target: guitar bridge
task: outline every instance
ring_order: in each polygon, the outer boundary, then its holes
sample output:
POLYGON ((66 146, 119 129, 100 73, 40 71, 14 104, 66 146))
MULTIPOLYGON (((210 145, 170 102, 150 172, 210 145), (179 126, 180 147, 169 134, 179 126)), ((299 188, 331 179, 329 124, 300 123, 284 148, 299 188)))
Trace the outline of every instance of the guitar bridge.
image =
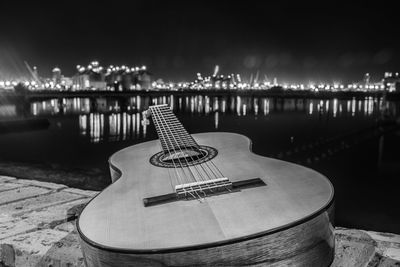
POLYGON ((256 187, 267 186, 262 179, 258 178, 243 180, 234 182, 230 182, 227 178, 218 178, 212 180, 199 182, 182 184, 175 187, 175 192, 163 195, 145 198, 143 199, 143 203, 145 207, 153 206, 181 200, 186 199, 191 199, 198 198, 198 196, 204 197, 206 193, 212 195, 241 191, 239 190, 256 187))
POLYGON ((232 184, 227 178, 223 177, 224 178, 220 178, 209 180, 183 184, 175 186, 175 191, 178 198, 186 198, 192 196, 192 197, 199 196, 203 196, 209 194, 211 194, 225 190, 230 191, 232 190, 232 184))

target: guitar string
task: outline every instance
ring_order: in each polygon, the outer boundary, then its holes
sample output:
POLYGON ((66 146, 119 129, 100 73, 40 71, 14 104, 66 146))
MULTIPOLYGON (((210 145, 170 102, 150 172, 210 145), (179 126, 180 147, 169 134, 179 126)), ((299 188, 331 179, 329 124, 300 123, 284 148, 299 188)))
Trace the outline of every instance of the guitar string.
MULTIPOLYGON (((166 131, 166 127, 170 128, 169 127, 165 120, 162 116, 162 114, 158 107, 154 109, 155 110, 157 114, 155 115, 159 118, 160 118, 160 122, 165 132, 170 143, 173 148, 174 152, 175 152, 178 150, 174 148, 177 147, 180 151, 183 155, 184 154, 179 145, 172 134, 171 130, 169 128, 169 132, 170 132, 172 137, 175 141, 175 144, 177 145, 174 145, 170 138, 167 129, 166 131), (162 120, 164 120, 164 125, 161 121, 162 120)), ((191 170, 189 165, 187 163, 187 167, 195 182, 197 182, 197 180, 192 170, 191 170)), ((181 161, 179 159, 178 161, 182 169, 184 168, 181 161)), ((172 160, 174 163, 173 157, 172 155, 172 160)))
MULTIPOLYGON (((159 119, 161 127, 162 125, 166 134, 171 146, 175 153, 176 153, 176 150, 170 139, 168 135, 168 133, 165 128, 161 121, 162 116, 159 115, 157 111, 159 111, 158 108, 159 107, 154 107, 154 113, 159 119)), ((188 193, 194 198, 196 199, 196 196, 195 196, 190 192, 183 188, 185 194, 188 193)), ((199 201, 201 202, 201 197, 198 193, 197 191, 193 190, 193 191, 197 196, 199 201)), ((190 174, 192 174, 195 182, 196 180, 196 179, 193 173, 190 168, 188 168, 190 174)), ((184 173, 185 173, 184 168, 181 162, 179 161, 178 161, 180 165, 183 172, 184 173)), ((172 154, 173 153, 169 153, 172 157, 172 161, 175 162, 173 157, 172 154)), ((168 144, 167 145, 168 147, 168 144)))
MULTIPOLYGON (((207 164, 208 161, 205 162, 205 164, 211 171, 215 176, 217 179, 218 177, 218 175, 214 173, 216 172, 219 173, 220 177, 225 177, 221 170, 217 167, 213 160, 209 159, 210 164, 209 166, 208 162, 207 164), (211 165, 213 168, 210 167, 210 165, 211 165), (214 167, 215 171, 213 169, 214 167)), ((204 157, 204 152, 200 149, 198 149, 203 157, 204 157)), ((189 135, 193 142, 196 143, 193 138, 189 135)), ((230 189, 225 186, 225 187, 228 191, 232 191, 230 189)), ((167 107, 167 104, 164 104, 163 107, 167 107)), ((182 128, 184 129, 183 126, 182 128)), ((171 112, 172 114, 172 111, 171 112)))
MULTIPOLYGON (((160 125, 163 127, 170 144, 171 144, 172 148, 172 149, 176 154, 176 150, 175 147, 171 141, 167 132, 164 126, 160 120, 160 125)), ((154 111, 153 114, 154 115, 159 118, 163 118, 156 112, 160 111, 158 109, 158 107, 153 107, 152 111, 154 111)), ((187 166, 190 174, 191 174, 194 179, 195 182, 197 182, 197 180, 195 176, 189 166, 187 166)), ((179 164, 180 165, 183 172, 185 173, 184 170, 184 168, 180 160, 178 160, 179 164)), ((198 191, 194 191, 199 198, 200 201, 201 196, 196 192, 198 191)), ((174 162, 174 160, 172 155, 169 151, 170 156, 172 156, 172 162, 174 162)), ((183 154, 182 150, 181 153, 183 154)), ((168 148, 168 143, 167 146, 168 148)))
MULTIPOLYGON (((216 169, 214 170, 206 163, 209 161, 204 162, 205 164, 210 170, 214 175, 217 179, 218 177, 218 172, 220 176, 220 177, 224 177, 223 173, 220 170, 214 163, 212 160, 209 160, 210 164, 216 169), (217 175, 216 173, 217 171, 217 175)), ((204 153, 201 149, 197 148, 203 157, 204 157, 204 153)), ((192 141, 192 142, 196 143, 193 138, 189 135, 191 137, 192 141)), ((200 158, 197 155, 198 159, 200 158)), ((178 120, 176 119, 175 119, 176 121, 178 120)))
MULTIPOLYGON (((173 174, 172 176, 171 171, 170 169, 172 168, 168 168, 167 170, 170 183, 172 189, 175 190, 173 179, 173 174)), ((180 178, 178 178, 179 176, 176 166, 174 166, 175 174, 175 178, 176 184, 179 184, 180 182, 180 178)), ((162 152, 163 150, 163 149, 161 141, 160 140, 159 145, 161 149, 162 152)), ((155 121, 155 120, 153 117, 153 121, 155 121)), ((153 123, 156 124, 155 122, 153 123)), ((172 173, 174 172, 173 170, 172 173)))
MULTIPOLYGON (((163 137, 164 142, 166 143, 166 147, 168 151, 169 156, 170 155, 172 154, 170 150, 168 145, 168 141, 166 141, 164 134, 161 129, 160 124, 161 126, 161 122, 158 117, 156 113, 153 108, 150 107, 153 119, 156 125, 156 129, 159 134, 160 134, 159 137, 163 137)), ((176 170, 177 177, 180 177, 179 174, 178 170, 174 161, 172 161, 174 166, 175 172, 176 170)), ((196 196, 190 192, 187 192, 184 188, 183 190, 186 196, 187 193, 191 195, 195 200, 196 198, 196 196)), ((182 168, 182 170, 184 177, 186 175, 182 168)), ((185 182, 179 181, 178 184, 181 184, 185 182)), ((200 197, 197 193, 197 195, 199 198, 200 201, 200 197)), ((161 138, 160 140, 160 145, 161 143, 161 138)), ((165 151, 163 148, 161 149, 165 151)), ((176 189, 174 188, 173 188, 174 190, 176 189)), ((168 172, 169 174, 169 169, 168 172)))
MULTIPOLYGON (((170 116, 171 121, 173 118, 174 122, 174 123, 178 123, 182 128, 184 130, 183 126, 181 125, 172 112, 167 106, 165 103, 164 105, 157 107, 159 112, 164 111, 171 113, 166 115, 170 116), (162 108, 166 108, 163 111, 162 108)), ((187 136, 185 136, 186 143, 183 144, 189 144, 190 146, 188 147, 194 147, 190 143, 190 141, 198 146, 194 139, 188 140, 187 136)), ((223 177, 224 177, 222 173, 218 168, 213 162, 211 162, 220 174, 222 178, 223 177)), ((199 164, 200 166, 203 170, 206 176, 211 177, 201 164, 199 164)), ((182 141, 182 133, 180 134, 176 132, 176 130, 173 132, 178 135, 180 139, 181 143, 182 141)), ((175 138, 174 137, 175 142, 180 150, 182 154, 184 154, 175 138)), ((214 172, 211 167, 206 164, 206 165, 214 174, 217 179, 218 177, 214 172)), ((155 116, 160 117, 166 122, 165 116, 162 117, 157 114, 155 116)), ((188 163, 185 157, 185 159, 189 170, 191 170, 189 166, 190 166, 189 161, 188 163)), ((196 171, 197 170, 198 174, 202 176, 200 171, 195 167, 196 171)), ((203 151, 197 148, 203 156, 204 156, 203 151)), ((169 129, 171 134, 174 134, 173 133, 169 126, 167 126, 169 129)), ((228 191, 232 191, 230 189, 225 186, 224 186, 228 191)), ((193 157, 189 154, 188 154, 192 160, 193 162, 193 157)), ((209 187, 210 191, 212 191, 211 186, 207 185, 209 187)), ((198 160, 199 158, 197 154, 196 154, 195 154, 198 160)), ((193 173, 194 172, 192 172, 194 179, 196 179, 193 173)), ((206 196, 205 192, 203 190, 204 195, 206 196)), ((192 164, 192 166, 197 166, 193 164, 192 164)), ((214 185, 216 185, 215 181, 214 183, 213 181, 214 185)), ((199 186, 201 190, 202 190, 201 186, 199 186)), ((166 141, 165 138, 164 136, 164 141, 166 141)), ((168 137, 168 133, 166 132, 166 133, 168 137)), ((164 126, 164 130, 165 132, 165 128, 164 126)), ((179 159, 179 163, 181 163, 180 161, 179 159)), ((170 143, 172 144, 171 140, 170 143)), ((176 152, 175 148, 174 151, 176 152)), ((200 197, 198 194, 197 195, 200 197)))
MULTIPOLYGON (((165 111, 169 113, 171 113, 167 115, 171 116, 171 121, 175 122, 174 123, 182 128, 181 131, 184 131, 183 133, 177 132, 176 130, 174 131, 179 137, 182 142, 184 140, 185 147, 186 146, 194 149, 198 151, 196 152, 202 153, 198 145, 190 135, 186 132, 185 136, 185 130, 181 124, 174 115, 171 110, 166 107, 165 106, 166 110, 165 111)), ((204 168, 203 163, 200 163, 199 165, 205 174, 209 179, 210 180, 212 180, 212 178, 208 171, 204 168)), ((206 160, 204 163, 211 171, 215 178, 219 178, 218 177, 207 164, 206 160)), ((197 161, 201 160, 201 159, 198 154, 194 154, 197 159, 197 161)), ((191 156, 192 161, 193 161, 193 157, 191 156)), ((195 166, 198 166, 196 165, 192 164, 195 166)), ((214 181, 214 185, 216 185, 215 183, 214 181)))
MULTIPOLYGON (((198 162, 200 162, 198 165, 201 167, 208 177, 215 176, 215 178, 219 178, 218 176, 212 169, 208 164, 207 161, 201 162, 200 163, 201 159, 199 156, 199 154, 195 154, 195 158, 196 157, 198 162), (206 168, 202 165, 204 164, 206 167, 206 168), (207 166, 209 170, 207 172, 207 166), (211 174, 210 176, 210 172, 211 170, 211 174)), ((193 148, 204 157, 204 155, 198 145, 196 146, 191 145, 190 142, 195 142, 192 138, 191 140, 186 136, 184 136, 185 144, 192 148, 193 148)))
MULTIPOLYGON (((189 142, 188 137, 190 137, 191 141, 191 142, 195 144, 202 155, 204 157, 203 151, 200 149, 199 149, 197 144, 192 137, 188 134, 179 121, 172 112, 171 109, 167 108, 168 107, 163 106, 168 113, 171 113, 167 115, 169 115, 171 119, 172 122, 173 120, 175 124, 180 125, 183 130, 184 131, 185 131, 187 135, 184 135, 184 138, 189 142)), ((206 160, 205 164, 206 164, 214 174, 217 179, 218 177, 218 175, 216 175, 210 166, 209 167, 206 160)), ((216 167, 220 173, 221 176, 219 177, 224 177, 224 176, 221 171, 219 171, 219 170, 213 162, 211 163, 216 167)), ((203 170, 206 174, 206 175, 210 177, 202 165, 202 163, 198 164, 203 168, 203 170)), ((230 191, 232 190, 225 185, 223 186, 227 191, 232 192, 230 191)), ((210 191, 214 192, 213 191, 209 185, 209 187, 210 191)), ((216 186, 218 185, 214 182, 211 182, 216 186)), ((182 137, 182 134, 178 134, 178 136, 182 137)), ((198 155, 196 154, 198 160, 200 159, 198 155)), ((189 144, 191 144, 190 143, 186 143, 189 144)))
MULTIPOLYGON (((179 149, 182 155, 186 155, 185 154, 181 148, 180 144, 179 143, 176 139, 174 134, 171 129, 171 128, 165 118, 165 116, 160 116, 164 121, 165 124, 171 134, 171 135, 174 140, 176 145, 179 149)), ((191 165, 188 161, 186 157, 183 157, 189 170, 191 170, 190 166, 192 166, 197 173, 200 179, 204 181, 207 181, 204 178, 196 165, 191 165)), ((200 193, 201 191, 204 195, 205 198, 207 195, 200 184, 196 185, 200 188, 200 193)), ((161 110, 161 106, 159 109, 160 114, 166 113, 165 112, 169 109, 163 110, 161 110)), ((209 188, 211 191, 211 189, 210 185, 206 184, 205 186, 209 188)), ((188 154, 192 161, 194 160, 193 157, 192 158, 190 154, 188 154)), ((178 158, 178 161, 181 162, 181 159, 178 158)), ((195 178, 195 176, 193 172, 193 170, 192 172, 195 178)))
MULTIPOLYGON (((222 173, 217 167, 211 159, 209 160, 204 162, 205 165, 209 168, 216 178, 221 178, 225 177, 222 173), (220 176, 219 176, 216 174, 215 173, 210 166, 209 167, 208 161, 215 167, 220 174, 220 176)), ((202 157, 204 157, 205 156, 203 152, 204 151, 199 148, 196 149, 201 153, 202 157)), ((232 190, 225 185, 223 186, 227 191, 232 192, 230 191, 232 190)), ((197 155, 196 155, 198 160, 200 160, 200 157, 197 155)), ((214 182, 212 183, 216 186, 218 185, 214 182)), ((201 163, 198 165, 202 166, 203 163, 201 163)), ((202 167, 204 171, 206 170, 202 167)))
MULTIPOLYGON (((177 136, 180 142, 186 146, 186 144, 187 143, 183 142, 182 137, 177 131, 177 129, 172 127, 172 129, 168 126, 172 135, 172 136, 176 136, 177 136)), ((203 181, 206 181, 207 179, 208 178, 204 178, 203 174, 201 174, 201 173, 196 166, 197 165, 189 164, 186 159, 187 164, 194 166, 195 169, 198 174, 203 181)), ((167 114, 164 114, 170 116, 172 115, 167 113, 172 113, 170 109, 169 109, 165 106, 163 110, 162 111, 167 114)), ((194 161, 193 156, 188 153, 187 155, 189 156, 192 162, 194 161)), ((168 122, 172 122, 174 118, 174 116, 172 116, 173 117, 169 118, 170 121, 168 122)), ((163 120, 169 125, 166 120, 164 115, 163 120)), ((176 141, 175 137, 174 137, 175 141, 176 141)), ((207 174, 206 172, 206 176, 208 176, 207 174)), ((189 147, 191 147, 190 145, 189 147)), ((161 108, 160 109, 161 111, 161 108)))
MULTIPOLYGON (((196 171, 203 181, 212 180, 208 173, 203 170, 205 169, 201 166, 206 177, 204 178, 202 172, 201 174, 201 169, 199 170, 198 166, 187 161, 186 157, 184 157, 185 160, 187 165, 189 165, 193 166, 196 171)), ((172 112, 167 106, 160 107, 160 109, 161 110, 167 115, 171 117, 169 119, 171 123, 173 120, 177 120, 173 113, 172 112)), ((186 142, 183 142, 181 134, 177 133, 177 132, 176 128, 172 128, 168 126, 173 137, 176 142, 175 136, 174 138, 175 135, 179 138, 180 142, 186 146, 186 142)), ((206 187, 212 192, 213 192, 212 188, 209 184, 205 184, 206 187)), ((188 153, 187 155, 190 157, 192 163, 193 161, 194 163, 194 159, 192 155, 188 153)), ((163 120, 169 125, 166 120, 164 115, 163 120)), ((205 196, 206 196, 206 192, 203 192, 205 196)), ((201 186, 199 184, 199 186, 201 190, 201 186)), ((216 187, 217 185, 213 182, 216 187)), ((195 143, 194 141, 193 139, 193 143, 195 143)))
MULTIPOLYGON (((179 121, 172 112, 170 108, 169 109, 165 103, 162 107, 166 109, 164 111, 168 112, 171 120, 175 120, 174 124, 175 123, 181 126, 183 130, 185 130, 184 128, 179 121)), ((224 176, 217 166, 216 166, 212 160, 209 160, 216 170, 220 173, 221 177, 225 177, 224 176)), ((192 143, 196 144, 198 146, 197 144, 192 137, 188 134, 187 133, 186 140, 188 135, 191 139, 192 143)), ((205 164, 206 164, 214 174, 217 179, 218 177, 218 175, 216 175, 210 166, 209 167, 206 160, 205 164)), ((197 148, 203 157, 204 157, 203 151, 201 149, 197 148)), ((225 189, 230 192, 232 191, 225 185, 224 184, 225 189)), ((214 182, 212 183, 216 186, 218 185, 214 182)), ((197 154, 197 158, 199 161, 199 158, 197 154)), ((181 136, 179 133, 178 136, 181 136)), ((202 163, 198 164, 201 165, 202 165, 202 163)), ((208 176, 210 177, 209 174, 208 176)), ((212 192, 211 188, 210 189, 212 192)), ((194 166, 196 166, 195 164, 194 166)), ((160 108, 161 110, 161 107, 160 108)), ((204 168, 203 169, 204 171, 204 168)))
MULTIPOLYGON (((165 137, 162 132, 163 131, 159 130, 159 122, 157 116, 152 112, 153 121, 157 127, 155 127, 158 134, 160 138, 162 137, 165 142, 165 137)), ((177 176, 178 183, 182 183, 182 179, 179 174, 178 169, 176 166, 175 162, 173 162, 174 169, 176 173, 176 178, 177 176)), ((166 146, 169 154, 170 154, 170 151, 168 145, 166 146)), ((160 143, 161 149, 164 150, 164 148, 162 146, 161 142, 160 143)), ((151 111, 153 110, 151 109, 150 109, 151 111)), ((161 141, 161 139, 159 140, 161 141)))
MULTIPOLYGON (((199 153, 201 153, 200 149, 197 144, 195 145, 194 145, 190 143, 195 141, 194 140, 190 140, 185 134, 181 134, 175 131, 175 132, 183 142, 183 144, 187 147, 192 149, 196 151, 196 155, 195 153, 194 156, 199 164, 198 164, 195 166, 199 165, 205 174, 206 178, 207 176, 209 180, 211 180, 213 175, 216 177, 214 178, 218 178, 218 177, 212 170, 210 175, 210 171, 208 171, 206 170, 208 169, 203 166, 204 163, 207 168, 207 162, 200 162, 201 160, 200 156, 199 158, 199 153)), ((191 158, 193 162, 193 158, 191 156, 191 158)), ((193 163, 192 163, 193 165, 195 164, 193 163)))

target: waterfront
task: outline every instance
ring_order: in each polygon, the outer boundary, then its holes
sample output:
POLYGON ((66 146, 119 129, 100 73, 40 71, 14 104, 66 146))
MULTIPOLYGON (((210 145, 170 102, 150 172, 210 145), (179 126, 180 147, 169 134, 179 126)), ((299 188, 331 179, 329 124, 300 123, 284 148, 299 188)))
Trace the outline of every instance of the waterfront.
POLYGON ((124 99, 118 98, 59 98, 23 103, 3 103, 0 108, 0 120, 4 121, 8 120, 33 118, 48 119, 50 123, 48 127, 31 131, 20 131, 12 133, 0 134, 1 160, 2 166, 15 166, 10 172, 20 169, 20 173, 9 173, 22 177, 28 178, 30 169, 19 166, 27 166, 44 170, 48 168, 53 171, 44 180, 63 183, 80 188, 100 190, 109 184, 107 160, 111 154, 129 145, 157 138, 153 125, 143 125, 141 112, 152 104, 168 103, 173 107, 174 111, 190 133, 213 131, 235 132, 248 136, 253 142, 253 151, 262 155, 291 161, 316 169, 328 177, 336 188, 336 221, 339 226, 352 227, 399 233, 400 216, 396 211, 397 179, 400 175, 398 150, 400 142, 398 128, 384 128, 380 133, 377 122, 380 117, 384 106, 393 119, 399 116, 400 104, 396 102, 382 103, 381 99, 370 97, 345 99, 323 99, 193 95, 187 96, 166 95, 154 97, 138 96, 124 99), (62 175, 55 175, 59 171, 63 173, 85 174, 69 180, 60 180, 62 175))

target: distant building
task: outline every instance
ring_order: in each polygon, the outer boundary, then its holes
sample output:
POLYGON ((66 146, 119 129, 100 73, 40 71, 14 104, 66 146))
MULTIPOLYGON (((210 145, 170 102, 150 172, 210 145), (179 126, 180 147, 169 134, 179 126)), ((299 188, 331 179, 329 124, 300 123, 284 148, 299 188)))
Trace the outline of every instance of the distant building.
POLYGON ((61 81, 61 85, 65 88, 71 88, 73 85, 73 79, 69 77, 66 77, 62 76, 61 81))
POLYGON ((151 74, 147 71, 146 66, 138 67, 129 67, 124 65, 120 66, 115 66, 111 65, 104 69, 97 61, 93 61, 86 67, 78 65, 77 68, 77 73, 73 78, 73 90, 88 89, 108 90, 121 91, 125 91, 139 89, 149 89, 152 87, 151 74))
POLYGON ((84 90, 93 89, 104 90, 106 89, 105 72, 103 68, 99 64, 97 61, 92 61, 86 68, 79 65, 78 64, 77 69, 78 73, 73 76, 72 81, 73 79, 73 84, 72 88, 76 90, 84 90))
POLYGON ((85 90, 92 89, 105 90, 106 88, 106 82, 104 81, 93 79, 93 76, 87 73, 81 73, 83 74, 78 74, 72 77, 72 85, 73 89, 78 90, 85 90))
POLYGON ((368 86, 370 83, 370 77, 369 73, 366 73, 364 76, 364 77, 363 81, 365 86, 368 86))
POLYGON ((89 81, 89 88, 94 89, 102 90, 106 90, 106 82, 104 81, 89 81))
POLYGON ((151 73, 150 73, 146 70, 142 70, 144 71, 140 71, 137 78, 137 83, 140 87, 140 89, 145 89, 147 90, 152 88, 152 84, 151 73))
POLYGON ((61 82, 62 77, 61 73, 61 69, 57 67, 55 67, 52 71, 52 80, 54 83, 55 84, 60 84, 61 82))
POLYGON ((87 89, 91 87, 90 86, 89 75, 87 74, 77 74, 72 78, 73 82, 73 89, 79 90, 83 89, 87 89))
POLYGON ((383 80, 384 89, 389 92, 394 92, 392 91, 400 92, 400 77, 398 72, 394 73, 389 72, 385 72, 385 74, 383 80))
POLYGON ((110 87, 117 91, 123 91, 143 89, 152 89, 152 74, 142 67, 142 69, 136 68, 128 68, 124 66, 121 68, 113 70, 109 70, 106 75, 105 79, 108 87, 110 87))

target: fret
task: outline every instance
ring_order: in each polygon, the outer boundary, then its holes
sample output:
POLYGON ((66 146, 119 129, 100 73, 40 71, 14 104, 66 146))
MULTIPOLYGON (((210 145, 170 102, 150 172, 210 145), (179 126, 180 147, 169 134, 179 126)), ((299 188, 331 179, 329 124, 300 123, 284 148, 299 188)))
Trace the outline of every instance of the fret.
POLYGON ((156 130, 160 140, 162 148, 165 152, 172 150, 174 151, 186 147, 199 147, 195 140, 191 137, 183 126, 169 108, 165 105, 160 105, 156 106, 152 106, 149 108, 152 113, 154 113, 152 117, 155 125, 156 130))
MULTIPOLYGON (((168 137, 173 138, 175 137, 184 138, 188 140, 192 140, 194 143, 194 139, 190 137, 189 138, 187 132, 185 132, 173 130, 172 132, 166 132, 164 131, 160 132, 166 135, 168 135, 168 137)), ((162 139, 167 139, 164 137, 162 137, 162 139)))

